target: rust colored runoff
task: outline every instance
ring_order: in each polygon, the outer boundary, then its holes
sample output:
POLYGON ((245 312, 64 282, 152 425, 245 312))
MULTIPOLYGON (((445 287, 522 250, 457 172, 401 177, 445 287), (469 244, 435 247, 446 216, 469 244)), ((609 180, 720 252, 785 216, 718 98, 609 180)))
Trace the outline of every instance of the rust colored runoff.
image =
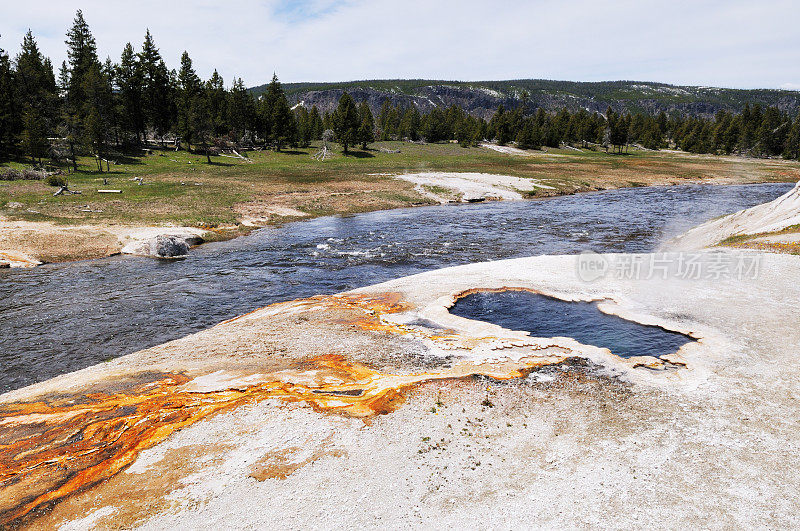
POLYGON ((356 417, 364 417, 391 412, 402 403, 404 390, 425 381, 466 377, 479 374, 499 379, 520 377, 539 364, 522 362, 497 366, 465 363, 437 371, 405 375, 383 373, 336 355, 325 355, 308 361, 299 368, 264 375, 264 382, 249 386, 206 392, 191 391, 191 379, 181 374, 164 374, 129 391, 116 393, 96 393, 47 401, 9 404, 0 409, 0 526, 15 525, 32 511, 49 506, 61 499, 112 477, 134 462, 141 451, 157 444, 176 431, 221 411, 266 399, 275 399, 306 403, 318 410, 356 417))

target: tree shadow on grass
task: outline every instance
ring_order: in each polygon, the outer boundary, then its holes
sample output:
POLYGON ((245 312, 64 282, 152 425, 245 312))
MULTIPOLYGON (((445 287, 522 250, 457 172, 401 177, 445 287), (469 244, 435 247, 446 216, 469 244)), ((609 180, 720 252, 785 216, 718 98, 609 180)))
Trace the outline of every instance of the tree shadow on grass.
POLYGON ((68 173, 66 172, 62 175, 68 178, 78 175, 93 176, 108 176, 106 177, 122 176, 126 175, 126 172, 122 170, 117 170, 112 167, 111 171, 106 171, 104 166, 102 172, 96 169, 88 169, 79 167, 78 173, 72 172, 68 173))
POLYGON ((376 155, 367 151, 349 151, 346 156, 352 156, 356 158, 372 158, 376 155))
POLYGON ((132 165, 140 165, 144 164, 141 159, 143 158, 126 154, 119 154, 115 153, 109 155, 109 159, 119 164, 132 165))

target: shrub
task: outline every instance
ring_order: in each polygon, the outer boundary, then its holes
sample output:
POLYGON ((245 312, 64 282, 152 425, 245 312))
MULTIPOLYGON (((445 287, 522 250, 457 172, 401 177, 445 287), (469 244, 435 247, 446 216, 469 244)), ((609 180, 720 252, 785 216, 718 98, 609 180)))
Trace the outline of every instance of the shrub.
POLYGON ((41 180, 45 174, 43 172, 32 170, 34 169, 23 169, 22 172, 22 179, 29 180, 41 180))
POLYGON ((67 186, 67 181, 64 177, 57 175, 49 175, 45 181, 48 185, 56 187, 62 187, 67 186))
POLYGON ((0 168, 0 180, 7 181, 11 181, 18 180, 22 178, 22 173, 16 169, 10 168, 0 168))
POLYGON ((41 180, 43 177, 43 173, 32 169, 19 170, 12 168, 0 168, 0 180, 4 181, 25 180, 41 180))

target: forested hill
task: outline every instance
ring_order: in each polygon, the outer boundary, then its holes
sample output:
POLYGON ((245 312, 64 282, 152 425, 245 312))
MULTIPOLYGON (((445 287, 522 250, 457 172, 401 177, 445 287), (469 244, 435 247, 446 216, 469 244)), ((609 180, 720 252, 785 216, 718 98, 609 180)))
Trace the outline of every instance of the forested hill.
MULTIPOLYGON (((301 102, 308 108, 315 104, 322 111, 333 111, 343 91, 348 91, 356 101, 367 101, 375 113, 386 99, 396 106, 405 107, 415 103, 423 114, 435 107, 460 106, 474 116, 489 119, 501 103, 505 108, 513 108, 519 104, 524 93, 530 96, 528 107, 534 110, 540 108, 552 112, 567 107, 571 112, 582 108, 603 113, 610 106, 619 112, 671 113, 675 112, 690 116, 710 117, 720 110, 740 112, 746 103, 775 106, 794 117, 800 110, 800 91, 765 89, 748 90, 707 87, 679 86, 650 82, 626 81, 592 82, 578 82, 543 80, 524 80, 469 82, 422 80, 372 80, 334 83, 289 83, 283 85, 292 106, 301 102)), ((263 93, 267 84, 249 89, 256 95, 263 93)))

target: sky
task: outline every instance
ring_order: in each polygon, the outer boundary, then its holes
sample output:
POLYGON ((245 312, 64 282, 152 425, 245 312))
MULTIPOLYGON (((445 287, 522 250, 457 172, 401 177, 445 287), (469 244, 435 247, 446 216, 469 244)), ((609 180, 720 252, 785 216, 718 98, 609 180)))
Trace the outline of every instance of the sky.
POLYGON ((44 54, 58 66, 65 57, 64 38, 77 9, 81 9, 98 43, 100 57, 117 61, 126 41, 139 50, 148 27, 169 68, 178 68, 181 52, 188 51, 200 76, 207 79, 216 67, 229 86, 234 77, 242 77, 248 87, 266 83, 275 71, 283 82, 413 78, 472 81, 535 78, 581 81, 625 80, 654 81, 676 84, 748 88, 783 88, 800 90, 800 29, 797 0, 645 1, 564 0, 560 1, 450 0, 202 0, 193 2, 140 0, 132 1, 0 0, 0 47, 15 56, 24 33, 31 28, 44 54))

